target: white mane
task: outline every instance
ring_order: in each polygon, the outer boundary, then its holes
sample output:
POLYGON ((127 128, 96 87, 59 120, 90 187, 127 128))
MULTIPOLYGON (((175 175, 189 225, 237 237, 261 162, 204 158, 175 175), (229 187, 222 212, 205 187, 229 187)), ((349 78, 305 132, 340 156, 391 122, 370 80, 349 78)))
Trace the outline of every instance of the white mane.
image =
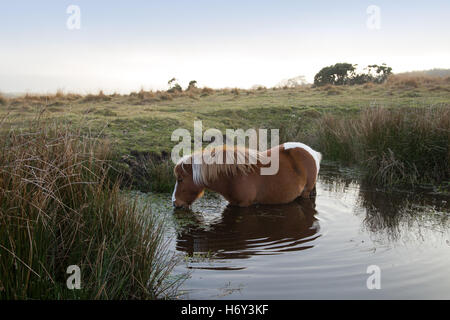
POLYGON ((214 148, 200 151, 191 155, 185 156, 178 161, 177 166, 181 166, 182 169, 186 171, 184 167, 185 164, 191 164, 194 183, 198 185, 205 185, 216 180, 221 176, 235 176, 239 174, 247 175, 248 174, 255 171, 258 166, 258 157, 259 153, 255 150, 239 147, 228 148, 225 146, 220 146, 214 148))

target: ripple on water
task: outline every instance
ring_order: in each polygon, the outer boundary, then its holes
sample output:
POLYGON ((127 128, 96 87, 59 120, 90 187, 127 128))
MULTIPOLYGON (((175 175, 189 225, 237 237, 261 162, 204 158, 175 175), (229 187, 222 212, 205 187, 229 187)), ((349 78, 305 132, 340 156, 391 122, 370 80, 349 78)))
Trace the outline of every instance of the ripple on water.
POLYGON ((229 207, 223 197, 206 195, 193 206, 192 212, 168 212, 173 219, 172 245, 175 250, 186 255, 187 259, 176 267, 178 273, 190 272, 190 278, 183 284, 183 289, 191 299, 232 299, 249 298, 253 299, 350 298, 450 298, 450 269, 449 200, 438 195, 429 196, 403 192, 383 192, 341 177, 325 167, 318 183, 316 200, 299 200, 287 205, 243 208, 229 207), (366 269, 371 265, 379 266, 381 273, 381 290, 368 290, 366 282, 369 276, 366 269))

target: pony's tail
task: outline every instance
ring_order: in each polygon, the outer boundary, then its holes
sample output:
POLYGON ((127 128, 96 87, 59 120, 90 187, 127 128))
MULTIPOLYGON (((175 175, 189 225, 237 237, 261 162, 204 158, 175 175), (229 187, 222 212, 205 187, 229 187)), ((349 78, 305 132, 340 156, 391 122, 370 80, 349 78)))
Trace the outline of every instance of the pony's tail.
POLYGON ((321 153, 316 151, 316 152, 318 156, 318 160, 319 164, 321 163, 322 159, 322 154, 321 153))

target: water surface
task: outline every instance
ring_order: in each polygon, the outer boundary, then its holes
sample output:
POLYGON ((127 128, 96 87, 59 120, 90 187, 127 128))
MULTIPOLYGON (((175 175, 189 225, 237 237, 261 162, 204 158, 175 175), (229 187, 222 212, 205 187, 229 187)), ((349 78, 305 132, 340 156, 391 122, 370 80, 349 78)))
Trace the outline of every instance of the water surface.
POLYGON ((324 166, 319 177, 316 201, 300 200, 286 205, 243 208, 230 207, 221 196, 209 194, 193 205, 192 212, 174 211, 170 206, 170 195, 151 195, 153 210, 170 216, 171 224, 168 234, 171 248, 185 256, 175 269, 176 274, 189 273, 189 278, 181 285, 182 298, 191 299, 417 299, 450 299, 450 215, 449 198, 432 192, 390 191, 381 191, 338 173, 338 167, 324 166), (366 271, 370 265, 380 269, 380 289, 368 289, 367 280, 372 274, 366 271))

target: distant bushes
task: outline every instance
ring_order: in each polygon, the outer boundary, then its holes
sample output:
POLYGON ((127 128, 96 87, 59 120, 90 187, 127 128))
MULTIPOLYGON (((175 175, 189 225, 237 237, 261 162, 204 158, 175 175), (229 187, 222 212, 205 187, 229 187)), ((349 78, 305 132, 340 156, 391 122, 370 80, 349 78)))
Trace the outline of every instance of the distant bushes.
POLYGON ((334 65, 322 68, 314 77, 314 87, 329 86, 356 85, 364 84, 365 89, 372 84, 379 84, 383 83, 387 86, 402 89, 415 89, 420 87, 424 87, 433 90, 445 90, 449 87, 450 81, 450 76, 446 76, 447 73, 419 72, 413 72, 394 75, 392 72, 392 68, 385 65, 369 65, 361 71, 358 72, 356 64, 344 63, 338 63, 334 65), (444 76, 438 76, 442 74, 444 76))
POLYGON ((197 81, 195 80, 191 80, 193 81, 190 81, 188 86, 186 90, 187 91, 191 91, 197 89, 197 81))
POLYGON ((181 86, 178 83, 176 78, 172 78, 172 79, 168 81, 168 84, 170 88, 166 91, 169 93, 181 92, 183 91, 181 86))
POLYGON ((386 64, 378 65, 369 65, 365 68, 365 72, 357 72, 356 65, 348 63, 338 63, 334 65, 322 68, 314 77, 314 86, 335 85, 351 85, 369 83, 369 82, 376 83, 383 83, 392 73, 392 68, 385 65, 386 64))

